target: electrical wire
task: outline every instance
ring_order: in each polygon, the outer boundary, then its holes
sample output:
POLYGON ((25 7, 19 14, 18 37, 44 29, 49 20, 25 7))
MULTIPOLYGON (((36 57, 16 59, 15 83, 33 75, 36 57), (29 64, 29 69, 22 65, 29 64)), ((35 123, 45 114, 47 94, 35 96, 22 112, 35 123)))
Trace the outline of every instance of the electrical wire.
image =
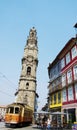
MULTIPOLYGON (((13 83, 13 82, 6 77, 1 71, 0 73, 1 75, 0 76, 7 80, 8 82, 9 83, 14 86, 17 86, 13 83)), ((11 88, 15 90, 15 89, 16 88, 12 87, 11 88)))
POLYGON ((13 96, 1 90, 0 91, 0 92, 7 95, 11 97, 13 97, 13 96))
MULTIPOLYGON (((0 77, 5 78, 3 79, 7 80, 10 85, 16 86, 13 82, 6 77, 1 71, 0 73, 0 77)), ((0 93, 6 94, 7 95, 11 97, 14 97, 9 94, 1 90, 0 89, 0 93)), ((14 90, 15 92, 15 88, 14 87, 10 87, 14 90)), ((8 85, 8 87, 9 87, 9 86, 8 85)))

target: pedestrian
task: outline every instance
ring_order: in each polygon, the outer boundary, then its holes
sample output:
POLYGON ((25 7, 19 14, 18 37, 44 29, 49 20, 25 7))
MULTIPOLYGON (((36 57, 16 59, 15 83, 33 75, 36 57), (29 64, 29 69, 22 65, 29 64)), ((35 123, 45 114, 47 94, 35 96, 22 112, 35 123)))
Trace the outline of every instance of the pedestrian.
POLYGON ((47 126, 47 118, 44 114, 44 116, 42 120, 42 128, 45 130, 47 126))
POLYGON ((41 126, 41 118, 40 116, 37 120, 37 128, 40 128, 41 126))
POLYGON ((49 117, 47 120, 47 129, 50 130, 51 126, 51 121, 49 117))

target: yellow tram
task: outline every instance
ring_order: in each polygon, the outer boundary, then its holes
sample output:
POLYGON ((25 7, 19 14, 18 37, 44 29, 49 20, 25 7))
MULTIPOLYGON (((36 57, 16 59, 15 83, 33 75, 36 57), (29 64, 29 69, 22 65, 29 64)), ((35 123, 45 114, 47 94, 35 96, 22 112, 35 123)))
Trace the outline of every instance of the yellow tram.
POLYGON ((6 110, 5 119, 5 125, 14 126, 19 125, 28 124, 32 123, 33 111, 31 107, 30 109, 30 107, 23 104, 17 103, 13 103, 9 105, 8 105, 6 110))

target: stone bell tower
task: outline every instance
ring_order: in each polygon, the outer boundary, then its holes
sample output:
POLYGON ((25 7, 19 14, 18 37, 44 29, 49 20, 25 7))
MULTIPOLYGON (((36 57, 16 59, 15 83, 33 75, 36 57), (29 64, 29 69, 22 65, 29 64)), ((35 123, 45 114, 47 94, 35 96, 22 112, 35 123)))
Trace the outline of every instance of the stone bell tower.
POLYGON ((38 53, 37 38, 37 33, 34 27, 31 29, 30 30, 29 35, 27 39, 26 45, 24 49, 24 54, 22 60, 22 68, 20 77, 19 81, 19 85, 18 90, 16 94, 16 102, 25 103, 23 104, 28 105, 32 107, 34 111, 35 102, 36 92, 36 84, 37 86, 36 79, 36 72, 38 64, 38 59, 37 55, 38 53))

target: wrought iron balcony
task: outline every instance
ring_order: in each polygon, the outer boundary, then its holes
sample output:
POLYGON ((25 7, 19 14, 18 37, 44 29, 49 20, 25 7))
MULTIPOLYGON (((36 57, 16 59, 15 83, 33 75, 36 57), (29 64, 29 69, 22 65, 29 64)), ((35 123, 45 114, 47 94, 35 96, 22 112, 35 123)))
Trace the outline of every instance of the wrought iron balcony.
POLYGON ((67 77, 67 82, 66 80, 62 81, 62 88, 63 88, 72 84, 76 82, 77 82, 77 74, 75 74, 74 77, 74 79, 71 75, 68 79, 67 77))
POLYGON ((56 91, 61 90, 61 89, 70 85, 77 82, 77 74, 74 74, 74 80, 72 76, 71 75, 68 79, 67 77, 67 81, 65 80, 61 82, 59 82, 59 83, 54 85, 53 87, 51 82, 49 85, 49 94, 50 94, 56 91))
POLYGON ((50 87, 49 91, 49 95, 50 94, 54 92, 62 89, 62 83, 61 82, 57 84, 53 87, 50 87))

